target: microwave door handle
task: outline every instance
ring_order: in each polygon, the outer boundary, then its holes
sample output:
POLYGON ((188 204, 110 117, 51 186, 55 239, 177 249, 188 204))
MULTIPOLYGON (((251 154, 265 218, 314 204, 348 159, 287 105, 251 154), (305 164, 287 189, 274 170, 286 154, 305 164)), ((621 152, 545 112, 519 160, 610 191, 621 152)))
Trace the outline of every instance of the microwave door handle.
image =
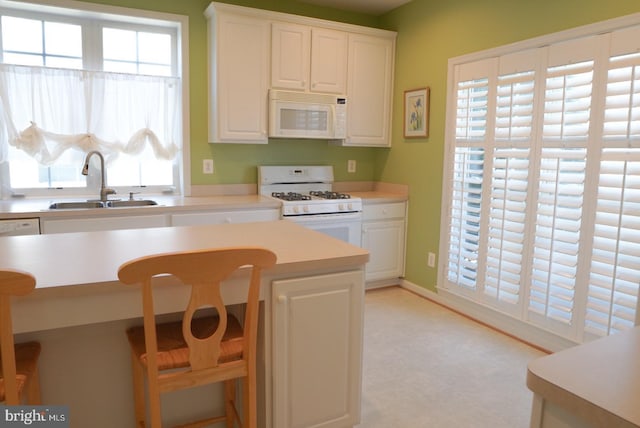
POLYGON ((335 105, 331 105, 331 120, 330 127, 331 133, 331 137, 335 137, 335 127, 337 123, 337 115, 335 105))

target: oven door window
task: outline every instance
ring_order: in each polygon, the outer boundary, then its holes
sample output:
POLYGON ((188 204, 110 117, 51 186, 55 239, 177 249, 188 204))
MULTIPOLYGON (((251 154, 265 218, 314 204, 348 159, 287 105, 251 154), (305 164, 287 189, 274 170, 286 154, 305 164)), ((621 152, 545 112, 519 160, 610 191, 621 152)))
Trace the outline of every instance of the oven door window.
POLYGON ((359 213, 354 213, 348 216, 356 217, 347 219, 343 218, 327 216, 298 216, 286 217, 287 220, 293 221, 306 227, 333 237, 356 246, 361 246, 361 218, 359 213))

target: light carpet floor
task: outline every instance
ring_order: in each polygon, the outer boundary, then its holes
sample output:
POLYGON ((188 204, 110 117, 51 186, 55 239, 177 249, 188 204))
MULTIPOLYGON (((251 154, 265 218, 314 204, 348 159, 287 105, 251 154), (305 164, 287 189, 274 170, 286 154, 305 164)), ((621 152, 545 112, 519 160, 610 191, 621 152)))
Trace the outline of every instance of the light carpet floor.
POLYGON ((532 394, 526 387, 526 369, 528 362, 546 354, 538 350, 469 319, 399 287, 390 287, 366 292, 365 309, 362 418, 359 428, 523 428, 529 427, 532 394))

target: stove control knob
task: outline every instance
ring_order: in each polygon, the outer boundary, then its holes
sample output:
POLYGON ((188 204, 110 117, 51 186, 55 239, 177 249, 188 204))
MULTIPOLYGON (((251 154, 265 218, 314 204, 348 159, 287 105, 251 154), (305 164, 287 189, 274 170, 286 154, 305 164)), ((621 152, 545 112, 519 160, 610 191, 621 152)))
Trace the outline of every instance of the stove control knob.
POLYGON ((345 208, 344 204, 339 204, 338 208, 340 212, 341 211, 344 211, 345 209, 345 208))
POLYGON ((303 208, 304 212, 307 213, 311 210, 310 209, 308 205, 305 205, 303 208))
POLYGON ((293 208, 293 212, 297 214, 298 212, 299 214, 299 208, 298 206, 294 206, 293 208))

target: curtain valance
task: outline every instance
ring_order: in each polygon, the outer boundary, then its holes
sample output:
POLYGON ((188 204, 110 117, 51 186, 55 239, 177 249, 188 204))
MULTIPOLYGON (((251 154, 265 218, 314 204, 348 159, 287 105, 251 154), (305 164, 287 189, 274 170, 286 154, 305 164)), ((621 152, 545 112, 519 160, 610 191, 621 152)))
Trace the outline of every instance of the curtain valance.
POLYGON ((102 72, 0 64, 0 161, 6 161, 7 143, 24 151, 44 165, 50 165, 67 149, 75 149, 85 152, 96 149, 111 157, 116 156, 120 153, 136 154, 141 152, 149 145, 157 159, 173 159, 181 147, 180 110, 181 87, 179 78, 102 72))

